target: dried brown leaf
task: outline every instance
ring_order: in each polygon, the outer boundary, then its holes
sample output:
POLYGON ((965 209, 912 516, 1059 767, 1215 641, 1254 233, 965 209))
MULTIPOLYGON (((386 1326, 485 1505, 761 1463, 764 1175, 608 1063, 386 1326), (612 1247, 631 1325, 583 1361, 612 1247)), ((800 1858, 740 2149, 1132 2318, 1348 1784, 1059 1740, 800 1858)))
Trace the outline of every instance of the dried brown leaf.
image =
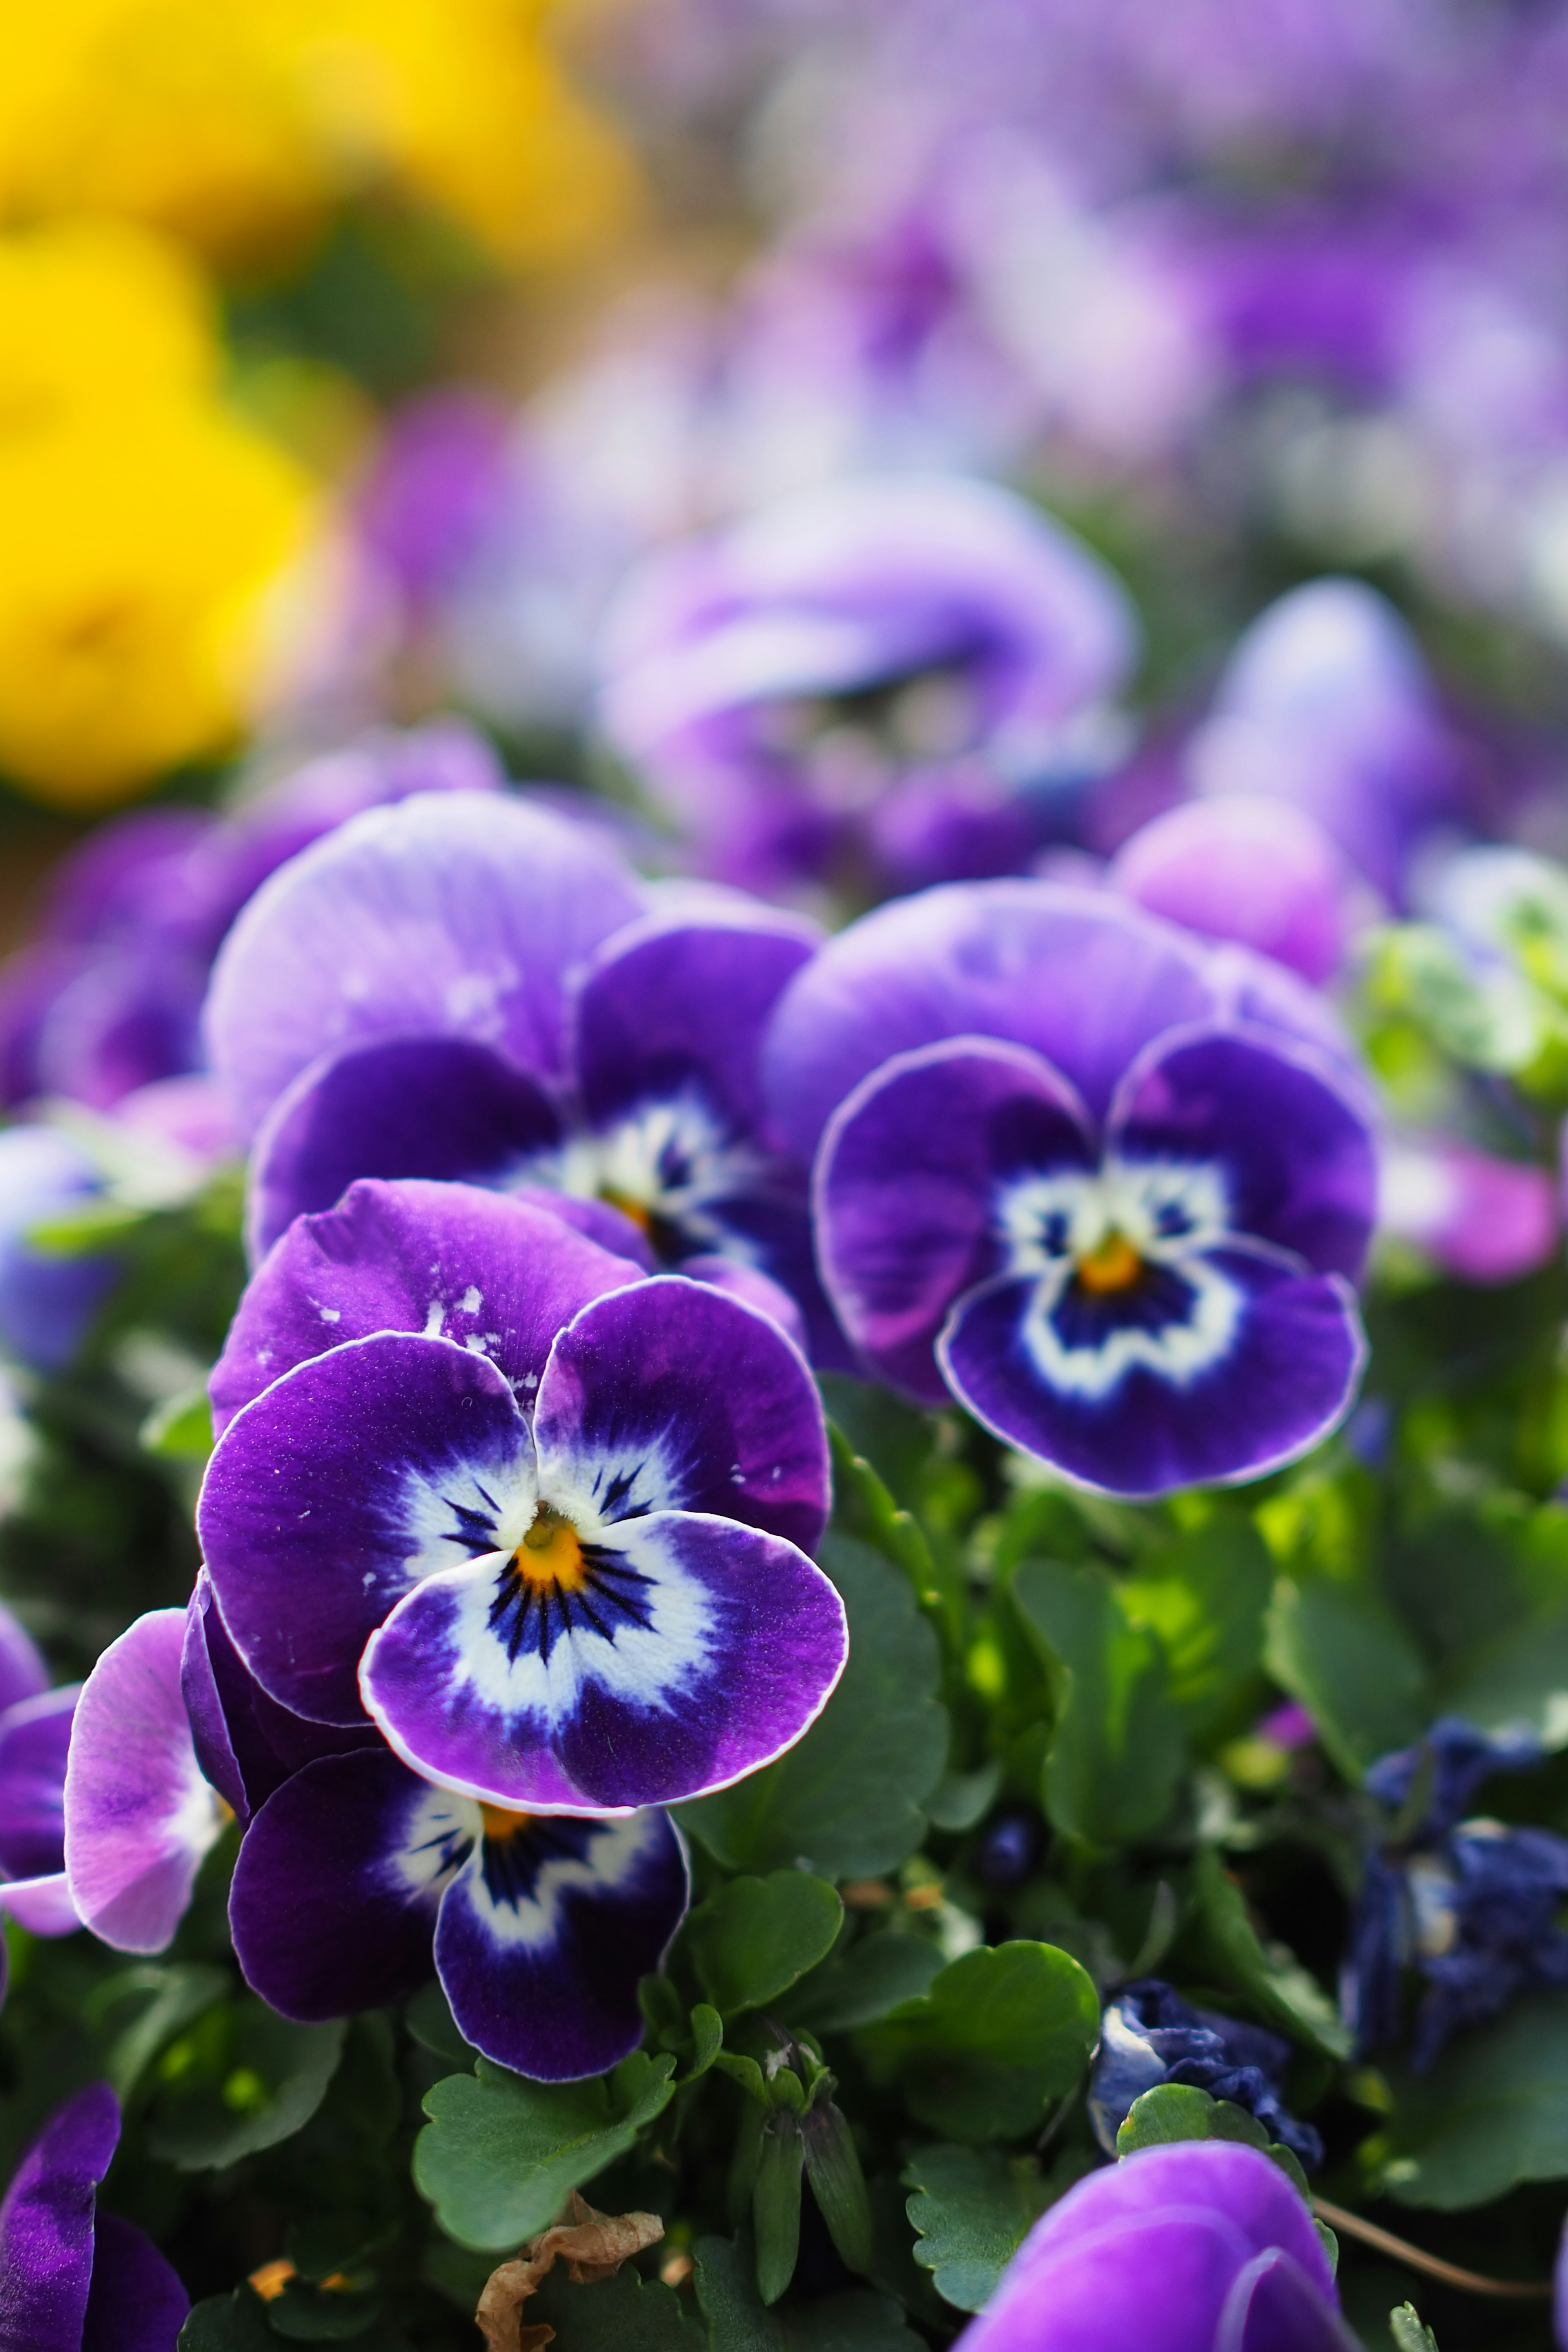
POLYGON ((596 2212, 574 2189, 570 2200, 570 2221, 557 2224, 530 2240, 521 2254, 496 2268, 486 2284, 474 2315, 489 2352, 540 2352, 554 2339, 554 2331, 546 2324, 523 2325, 521 2309, 558 2259, 565 2260, 569 2280, 580 2285, 613 2278, 624 2262, 664 2236, 664 2224, 657 2216, 637 2212, 614 2217, 596 2212))

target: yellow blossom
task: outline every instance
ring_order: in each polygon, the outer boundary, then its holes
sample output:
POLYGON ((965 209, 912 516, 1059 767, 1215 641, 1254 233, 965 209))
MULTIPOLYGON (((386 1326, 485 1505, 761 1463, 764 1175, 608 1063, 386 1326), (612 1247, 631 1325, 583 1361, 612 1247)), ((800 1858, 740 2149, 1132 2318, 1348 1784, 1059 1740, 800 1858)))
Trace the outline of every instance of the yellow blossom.
POLYGON ((105 220, 58 223, 0 236, 0 438, 52 428, 72 413, 112 404, 122 412, 149 399, 200 393, 215 383, 220 357, 213 306, 205 280, 179 247, 132 224, 105 220))

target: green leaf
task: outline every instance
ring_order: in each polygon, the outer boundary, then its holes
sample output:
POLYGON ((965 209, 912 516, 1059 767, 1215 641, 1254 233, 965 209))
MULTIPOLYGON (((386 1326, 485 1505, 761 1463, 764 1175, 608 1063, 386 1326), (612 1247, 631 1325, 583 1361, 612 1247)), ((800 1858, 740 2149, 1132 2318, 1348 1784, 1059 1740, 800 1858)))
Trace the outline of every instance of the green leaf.
POLYGON ((1520 2182, 1568 2178, 1568 1994, 1553 1992, 1527 1996, 1493 2024, 1465 2031, 1421 2075, 1407 2068, 1385 2070, 1394 2104, 1376 2168, 1376 2186, 1407 2205, 1448 2210, 1491 2203, 1520 2182))
POLYGON ((1194 2140, 1221 2140, 1250 2146, 1268 2155, 1289 2179, 1305 2203, 1311 2205, 1310 2190, 1299 2159, 1280 2143, 1271 2141, 1263 2125, 1247 2110, 1192 2085, 1168 2084, 1156 2086, 1137 2097, 1117 2134, 1116 2153, 1120 2159, 1149 2147, 1194 2140))
POLYGON ((1168 1813, 1185 1764, 1185 1742, 1160 1646, 1152 1633, 1128 1622, 1109 1574, 1097 1566, 1028 1560, 1016 1570, 1011 1591, 1024 1622, 1040 1651, 1052 1684, 1058 1717, 1047 1756, 1044 1798, 1050 1819, 1064 1833, 1092 1848, 1113 1849, 1154 1830, 1168 1813))
POLYGON ((907 2203, 908 2219, 920 2237, 914 2251, 916 2262, 934 2274, 934 2284, 944 2300, 961 2311, 977 2312, 991 2296, 1002 2271, 1047 2203, 1047 2191, 1037 2167, 1027 2160, 1012 2162, 973 2148, 939 2144, 919 2152, 903 2169, 902 2180, 913 2192, 907 2203))
POLYGON ((1359 1780, 1366 1767, 1379 1756, 1412 1744, 1426 1728, 1432 1713, 1425 1666, 1409 1635, 1376 1598, 1361 1587, 1315 1578, 1301 1583, 1281 1580, 1269 1612, 1265 1660, 1273 1677, 1309 1710, 1333 1760, 1349 1780, 1359 1780))
POLYGON ((835 1515, 840 1534, 847 1529, 849 1540, 858 1537, 902 1570, 921 1604, 932 1608, 942 1601, 938 1571, 923 1530, 910 1511, 898 1506, 873 1464, 857 1450, 840 1430, 829 1423, 836 1496, 835 1515))
POLYGON ((210 1401, 205 1381, 185 1390, 153 1409, 142 1424, 138 1439, 144 1451, 164 1457, 204 1462, 210 1456, 215 1444, 210 1401))
POLYGON ((817 2097, 802 2122, 807 2174, 816 2202, 841 2258, 851 2270, 866 2276, 873 2266, 872 2220, 866 2182, 851 2131, 842 2112, 830 2098, 817 2097))
POLYGON ((430 2120, 415 2145, 415 2185, 435 2207, 440 2225, 458 2244, 483 2251, 506 2251, 552 2223, 572 2189, 584 2184, 635 2144, 639 2127, 658 2115, 673 2095, 674 2057, 635 2053, 608 2076, 556 2085, 535 2083, 480 2059, 474 2074, 447 2076, 425 2095, 424 2108, 430 2120))
POLYGON ((1284 1946, 1264 1947, 1251 1926, 1241 1892, 1229 1878, 1215 1848, 1203 1848, 1196 1857, 1193 1876, 1198 1916, 1194 1940, 1218 1979, 1247 1997, 1267 2020, 1296 2040, 1308 2042, 1331 2056, 1343 2058, 1350 2053, 1352 2040, 1328 1995, 1284 1946))
POLYGON ((1468 1658, 1441 1685, 1443 1711, 1458 1715, 1490 1734, 1528 1731, 1550 1752, 1568 1747, 1568 1608, 1543 1619, 1533 1619, 1513 1627, 1468 1658))
POLYGON ((836 1955, 803 1981, 784 2008, 784 2020, 817 2032, 843 2032, 877 2022, 901 2002, 925 1993, 944 1963, 939 1948, 923 1937, 898 1931, 878 1931, 853 1944, 841 1959, 836 1955))
POLYGON ((224 2167, 279 2143, 301 2128, 321 2105, 342 2055, 346 2030, 344 2021, 306 2025, 282 2019, 257 1999, 247 1998, 205 2013, 187 2042, 175 2042, 158 2065, 163 2081, 150 2111, 147 2137, 151 2150, 184 2171, 224 2167))
POLYGON ((404 2015, 410 2034, 424 2048, 452 2065, 471 2065, 478 2054, 463 2035, 454 2019, 447 1995, 438 1979, 432 1979, 409 2000, 404 2015))
POLYGON ((694 2247, 697 2300, 710 2328, 709 2352, 925 2352, 924 2341, 907 2326, 897 2303, 866 2290, 854 2290, 818 2297, 796 2306, 765 2307, 757 2292, 750 2249, 745 2242, 705 2236, 694 2247))
POLYGON ((839 1933, 844 1909, 837 1892, 823 1880, 800 1870, 780 1869, 763 1878, 749 1875, 733 1880, 689 1916, 686 1935, 700 1982, 713 2006, 725 2015, 768 2004, 826 1956, 839 1933))
POLYGON ((932 1827, 961 1833, 975 1826, 991 1806, 1003 1780, 1003 1765, 994 1759, 976 1770, 965 1773, 947 1772, 925 1802, 924 1810, 932 1827))
POLYGON ((707 2072, 719 2055, 723 2041, 722 2021, 718 2011, 707 2003, 698 2003, 691 2011, 689 2023, 692 2055, 691 2063, 683 2080, 691 2081, 707 2072))
POLYGON ((677 2292, 658 2282, 643 2279, 628 2263, 611 2279, 581 2285, 573 2283, 559 2262, 522 2309, 525 2324, 548 2324, 555 2329, 555 2352, 707 2352, 703 2331, 677 2292))
POLYGON ((1261 1661, 1265 1620, 1274 1584, 1273 1564, 1260 1536, 1248 1518, 1216 1515, 1199 1529, 1170 1547, 1152 1552, 1117 1590, 1128 1619, 1154 1632, 1165 1655, 1170 1696, 1185 1719, 1188 1735, 1201 1740, 1217 1728, 1261 1661))
POLYGON ((1048 2104, 1069 2092, 1085 2069, 1100 2032, 1100 2004, 1093 1982, 1078 1962, 1055 1947, 1019 1940, 969 1952, 942 1969, 925 1995, 905 2001, 858 2037, 858 2046, 878 2082, 900 2081, 910 2114, 943 2137, 971 2142, 1016 2137, 1040 2128, 1048 2104))
POLYGON ((102 2071, 123 2106, 132 2100, 148 2068, 167 2043, 231 1991, 233 1979, 228 1970, 200 1963, 174 1964, 144 1963, 119 1973, 97 1988, 84 2012, 90 2023, 110 2016, 124 2000, 140 1996, 145 2003, 121 2032, 110 2052, 102 2071))
POLYGON ((793 2115, 776 2109, 767 2119, 761 2140, 752 2197, 752 2214, 755 2245, 757 2288, 763 2305, 774 2305, 786 2290, 795 2273, 799 2247, 804 2146, 800 2125, 793 2115))
MULTIPOLYGON (((382 2317, 385 2297, 374 2287, 357 2292, 323 2288, 297 2276, 287 2281, 280 2294, 267 2305, 267 2318, 273 2334, 288 2340, 311 2342, 348 2341, 360 2337, 382 2317)), ((378 2332, 378 2345, 384 2339, 378 2332)))
POLYGON ((728 1869, 760 1871, 798 1864, 835 1879, 874 1876, 897 1866, 917 1849, 925 1832, 922 1802, 938 1785, 946 1760, 947 1713, 936 1699, 941 1661, 936 1636, 919 1613, 908 1580, 865 1544, 834 1534, 824 1544, 821 1561, 845 1600, 851 1650, 844 1676, 817 1722, 784 1758, 730 1789, 677 1808, 677 1819, 728 1869))
POLYGON ((1430 2328, 1423 2325, 1414 2306, 1407 2302, 1389 2313, 1389 2330, 1397 2352, 1439 2352, 1436 2336, 1430 2328))
POLYGON ((228 2294, 207 2298, 194 2305, 179 2331, 177 2352, 277 2352, 278 2338, 268 2325, 265 2305, 247 2284, 228 2294))

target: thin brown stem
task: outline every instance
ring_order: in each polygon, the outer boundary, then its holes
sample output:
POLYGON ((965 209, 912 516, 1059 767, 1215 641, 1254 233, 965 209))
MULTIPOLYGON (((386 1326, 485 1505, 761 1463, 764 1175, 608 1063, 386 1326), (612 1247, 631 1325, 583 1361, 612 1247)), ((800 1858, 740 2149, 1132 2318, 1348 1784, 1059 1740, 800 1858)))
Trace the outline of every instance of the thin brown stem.
POLYGON ((1500 2281, 1466 2271, 1426 2252, 1358 2215, 1320 2198, 1313 2198, 1313 2211, 1337 2231, 1355 2238, 1458 2291, 1508 2299, 1548 2299, 1553 2291, 1549 2283, 1500 2281))

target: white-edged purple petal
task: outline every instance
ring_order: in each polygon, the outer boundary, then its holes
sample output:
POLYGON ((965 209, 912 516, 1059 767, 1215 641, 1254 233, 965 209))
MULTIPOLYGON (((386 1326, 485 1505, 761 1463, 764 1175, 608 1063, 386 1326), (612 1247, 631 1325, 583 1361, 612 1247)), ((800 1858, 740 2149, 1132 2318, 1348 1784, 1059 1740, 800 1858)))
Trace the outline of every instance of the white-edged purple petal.
POLYGON ((1340 1276, 1321 1276, 1267 1246, 1232 1242, 1173 1262, 1151 1264, 1126 1289, 1093 1294, 1066 1270, 1057 1284, 1030 1274, 996 1276, 958 1301, 938 1342, 938 1356, 954 1392, 993 1433, 1086 1486, 1130 1497, 1152 1497, 1190 1486, 1254 1479, 1308 1451, 1338 1425, 1354 1397, 1367 1352, 1352 1292, 1340 1276))
POLYGON ((639 1278, 637 1267, 605 1251, 551 1210, 473 1186, 411 1180, 395 1182, 365 1180, 355 1183, 337 1209, 297 1222, 275 1246, 247 1286, 209 1386, 219 1436, 237 1412, 293 1367, 343 1342, 390 1330, 443 1337, 492 1359, 520 1393, 532 1393, 558 1329, 587 1301, 639 1278))
POLYGON ((337 1049, 301 1072, 272 1106, 257 1136, 247 1190, 247 1240, 253 1262, 264 1255, 297 1216, 331 1210, 356 1178, 414 1178, 489 1183, 559 1146, 563 1125, 552 1097, 541 1081, 489 1045, 459 1036, 426 1035, 380 1039, 337 1049))
POLYGON ((1226 1226, 1294 1252, 1320 1272, 1337 1272, 1353 1280, 1361 1270, 1376 1213, 1377 1165, 1373 1137, 1360 1107, 1322 1058, 1265 1031, 1178 1030, 1154 1043, 1128 1070, 1118 1091, 1107 1134, 1108 1157, 1129 1164, 1165 1161, 1205 1166, 1218 1172, 1225 1189, 1226 1226))
POLYGON ((13 1917, 30 1934, 47 1938, 70 1934, 83 1924, 77 1911, 64 1868, 58 1871, 0 1883, 0 1911, 13 1917))
POLYGON ((418 1769, 482 1801, 510 1808, 607 1812, 675 1801, 738 1780, 794 1744, 827 1701, 848 1653, 843 1606, 829 1581, 795 1545, 726 1520, 658 1510, 620 1523, 569 1549, 569 1573, 547 1581, 508 1560, 479 1560, 419 1584, 367 1645, 360 1680, 366 1706, 398 1752, 418 1769))
POLYGON ((199 1770, 179 1683, 185 1612, 166 1608, 142 1616, 101 1655, 83 1686, 76 1711, 65 1789, 65 1863, 71 1895, 81 1919, 101 1940, 119 1949, 150 1954, 165 1948, 187 1906, 198 1868, 225 1825, 226 1810, 199 1770))
POLYGON ((492 2060, 537 2079, 563 2082, 600 2074, 637 2047, 644 2029, 637 1992, 640 1978, 657 1971, 687 1909, 690 1878, 680 1838, 665 1812, 651 1809, 623 1819, 598 1820, 487 1814, 485 1832, 441 1899, 435 1945, 437 1971, 464 2037, 492 2060))
POLYGON ((845 1329, 876 1374, 936 1405, 948 1395, 931 1350, 954 1299, 994 1271, 1002 1257, 996 1207, 1001 1187, 1023 1175, 1048 1170, 1091 1171, 1098 1158, 1084 1108, 1072 1087, 1037 1055, 1022 1047, 976 1036, 939 1044, 893 1057, 860 1084, 833 1116, 822 1142, 814 1181, 819 1255, 825 1284, 845 1329))
POLYGON ((73 1685, 47 1691, 19 1702, 0 1716, 0 1872, 10 1881, 58 1874, 63 1867, 63 1793, 72 1721, 81 1686, 73 1685))
POLYGON ((984 1035, 1026 1046, 1044 1056, 1081 1095, 1092 1117, 1102 1118, 1122 1072, 1137 1052, 1168 1027, 1212 1019, 1217 1009, 1202 944, 1163 921, 1107 895, 1044 881, 1002 881, 946 886, 879 908, 833 938, 785 988, 770 1030, 763 1064, 770 1114, 779 1140, 804 1166, 810 1163, 829 1117, 860 1081, 895 1055, 958 1036, 984 1035))
POLYGON ((484 793, 423 793, 355 817, 287 864, 257 892, 230 931, 216 963, 205 1015, 209 1057, 247 1131, 253 1131, 289 1083, 324 1053, 353 1042, 395 1034, 447 1034, 493 1045, 545 1078, 561 1073, 563 993, 568 975, 613 930, 642 909, 642 887, 602 833, 516 799, 484 793))
POLYGON ((512 1550, 533 1519, 536 1491, 532 1442, 504 1375, 489 1359, 446 1339, 383 1331, 300 1364, 233 1418, 210 1459, 198 1506, 197 1529, 225 1623, 248 1669, 280 1705, 317 1721, 351 1726, 362 1719, 355 1673, 366 1639, 418 1579, 478 1554, 512 1550))
POLYGON ((705 1285, 666 1275, 594 1301, 557 1338, 539 1386, 534 1423, 541 1492, 585 1533, 649 1510, 710 1513, 778 1534, 806 1550, 814 1549, 826 1525, 830 1496, 826 1431, 818 1391, 803 1358, 770 1317, 705 1285))

